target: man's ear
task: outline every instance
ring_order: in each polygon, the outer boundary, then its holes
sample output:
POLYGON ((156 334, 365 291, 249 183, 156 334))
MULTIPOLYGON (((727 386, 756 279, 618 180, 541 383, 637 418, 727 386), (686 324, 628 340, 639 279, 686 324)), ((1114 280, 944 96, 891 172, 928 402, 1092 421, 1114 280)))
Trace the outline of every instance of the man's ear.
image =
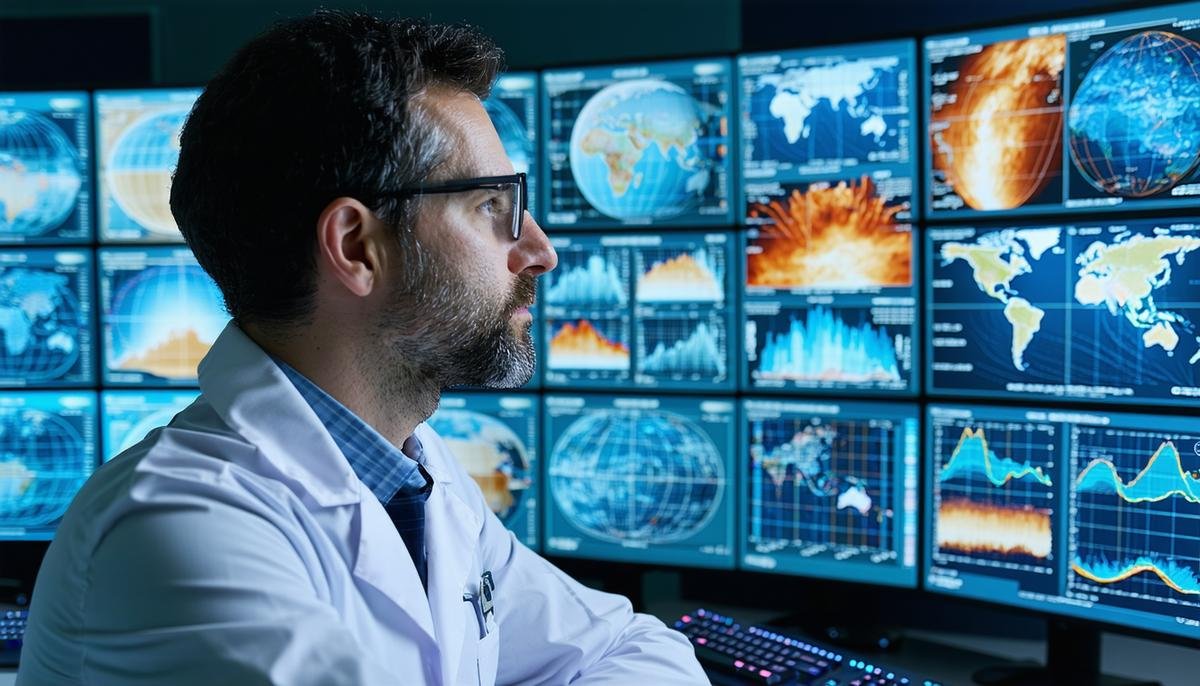
POLYGON ((370 295, 380 282, 385 256, 381 239, 383 224, 360 201, 347 197, 339 197, 330 202, 322 212, 317 221, 316 232, 318 255, 328 273, 336 279, 352 294, 363 298, 370 295))

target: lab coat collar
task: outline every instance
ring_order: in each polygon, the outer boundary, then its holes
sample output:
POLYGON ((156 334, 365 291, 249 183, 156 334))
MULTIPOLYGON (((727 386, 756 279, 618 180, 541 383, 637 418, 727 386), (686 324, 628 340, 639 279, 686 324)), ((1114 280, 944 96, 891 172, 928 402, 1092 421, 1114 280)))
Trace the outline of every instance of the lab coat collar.
POLYGON ((435 482, 426 505, 426 544, 429 554, 429 594, 422 593, 419 579, 399 537, 381 505, 361 483, 310 406, 269 356, 231 321, 199 365, 199 384, 212 407, 227 425, 257 447, 273 474, 304 498, 305 494, 322 507, 361 504, 362 525, 354 562, 354 576, 382 592, 437 644, 444 683, 454 683, 462 656, 464 631, 468 631, 462 597, 463 591, 479 592, 470 585, 475 542, 483 526, 483 519, 452 489, 453 472, 436 434, 424 423, 414 432, 425 447, 424 465, 435 482), (377 548, 377 542, 393 540, 394 545, 377 548))
POLYGON ((199 384, 205 397, 226 424, 256 447, 276 478, 285 483, 296 493, 309 497, 320 507, 329 507, 359 503, 361 498, 358 478, 312 409, 270 357, 234 323, 230 321, 199 365, 199 384))

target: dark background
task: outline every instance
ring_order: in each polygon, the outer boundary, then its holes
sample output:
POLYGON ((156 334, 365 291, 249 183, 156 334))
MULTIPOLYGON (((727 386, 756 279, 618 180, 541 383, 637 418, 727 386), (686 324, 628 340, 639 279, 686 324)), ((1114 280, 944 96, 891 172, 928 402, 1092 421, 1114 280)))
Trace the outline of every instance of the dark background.
POLYGON ((625 0, 400 0, 365 2, 286 0, 4 0, 0 5, 0 88, 127 87, 203 84, 237 47, 278 19, 303 14, 320 5, 424 17, 437 21, 465 21, 481 25, 506 49, 512 68, 535 68, 556 65, 772 49, 935 33, 964 27, 1133 6, 1128 0, 625 0))

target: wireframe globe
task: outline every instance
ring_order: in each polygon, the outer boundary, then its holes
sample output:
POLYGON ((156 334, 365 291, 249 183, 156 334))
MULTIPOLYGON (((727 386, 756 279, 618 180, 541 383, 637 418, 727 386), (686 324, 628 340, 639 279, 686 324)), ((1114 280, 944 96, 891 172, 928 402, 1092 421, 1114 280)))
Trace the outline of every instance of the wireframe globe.
POLYGON ((509 426, 491 416, 467 410, 441 408, 429 420, 429 424, 446 442, 454 456, 480 487, 492 511, 504 522, 515 513, 532 489, 533 484, 530 458, 523 442, 509 426))
POLYGON ((570 167, 580 193, 594 208, 611 217, 622 220, 667 218, 679 215, 696 207, 710 182, 711 162, 701 153, 698 143, 707 115, 699 103, 680 85, 658 79, 639 79, 615 83, 597 92, 582 108, 572 131, 569 148, 570 167))
POLYGON ((85 450, 83 436, 62 417, 38 409, 20 409, 0 412, 0 520, 15 528, 37 528, 51 525, 61 518, 73 498, 91 472, 90 451, 85 450))
POLYGON ((1136 199, 1164 192, 1186 177, 1200 158, 1200 71, 1200 43, 1165 31, 1142 31, 1116 43, 1097 59, 1078 87, 1067 115, 1071 156, 1077 170, 1092 186, 1110 195, 1136 199))
POLYGON ((606 410, 585 414, 568 427, 556 442, 548 463, 548 486, 560 511, 574 526, 599 539, 613 542, 668 543, 687 539, 702 531, 715 515, 723 497, 725 478, 724 464, 715 445, 699 427, 680 415, 660 411, 606 410))
POLYGON ((28 384, 58 379, 76 365, 80 355, 80 342, 88 323, 81 315, 81 305, 66 275, 38 269, 13 268, 0 271, 0 353, 0 378, 24 379, 28 384))
POLYGON ((58 227, 72 212, 83 183, 79 154, 63 131, 38 112, 18 109, 0 109, 0 235, 28 236, 42 235, 58 227))
POLYGON ((163 237, 178 238, 178 230, 169 206, 169 195, 172 173, 178 161, 182 128, 189 111, 185 109, 176 109, 149 114, 125 129, 114 143, 106 165, 106 177, 109 190, 122 211, 149 232, 163 237))
POLYGON ((525 127, 509 107, 502 102, 489 97, 483 104, 498 134, 505 151, 517 173, 530 173, 531 166, 534 158, 533 144, 525 127))

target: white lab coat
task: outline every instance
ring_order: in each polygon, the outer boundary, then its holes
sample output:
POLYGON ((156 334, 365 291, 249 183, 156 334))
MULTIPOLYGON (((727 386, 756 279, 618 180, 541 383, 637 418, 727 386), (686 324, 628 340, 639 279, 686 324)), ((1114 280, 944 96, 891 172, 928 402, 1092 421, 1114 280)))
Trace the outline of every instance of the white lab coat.
POLYGON ((585 588, 519 543, 489 510, 479 490, 433 430, 423 423, 415 432, 425 448, 425 466, 435 483, 427 503, 428 596, 401 540, 380 503, 359 481, 315 414, 271 359, 232 323, 227 327, 200 366, 201 397, 171 423, 96 472, 72 504, 47 555, 36 583, 18 685, 75 684, 101 685, 278 684, 285 686, 359 684, 485 685, 496 684, 707 684, 687 640, 650 617, 633 613, 626 599, 585 588), (481 573, 493 572, 495 612, 483 638, 475 606, 463 594, 477 594, 481 573))

